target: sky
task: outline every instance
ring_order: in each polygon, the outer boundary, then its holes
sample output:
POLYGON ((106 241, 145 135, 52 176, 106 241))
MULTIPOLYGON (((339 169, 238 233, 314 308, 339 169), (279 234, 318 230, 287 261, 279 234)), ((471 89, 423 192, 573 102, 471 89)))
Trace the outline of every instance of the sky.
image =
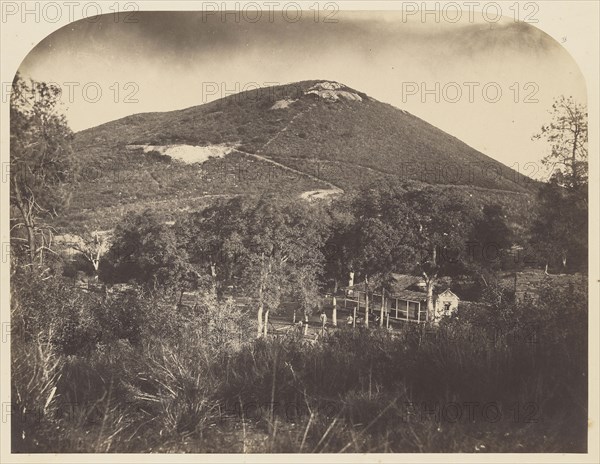
POLYGON ((579 103, 586 103, 586 84, 575 62, 559 43, 534 26, 504 18, 494 23, 465 15, 456 22, 404 15, 400 12, 338 12, 327 21, 323 11, 316 21, 313 12, 305 11, 299 19, 276 12, 271 16, 265 13, 257 22, 251 14, 208 15, 198 12, 139 12, 127 17, 108 15, 71 23, 45 38, 26 57, 19 70, 23 76, 57 83, 63 90, 63 107, 72 130, 77 131, 136 113, 175 110, 197 105, 246 89, 313 79, 334 80, 418 116, 486 154, 523 173, 538 178, 542 176, 540 160, 547 152, 547 146, 531 138, 550 117, 548 112, 554 99, 560 95, 573 96, 579 103))

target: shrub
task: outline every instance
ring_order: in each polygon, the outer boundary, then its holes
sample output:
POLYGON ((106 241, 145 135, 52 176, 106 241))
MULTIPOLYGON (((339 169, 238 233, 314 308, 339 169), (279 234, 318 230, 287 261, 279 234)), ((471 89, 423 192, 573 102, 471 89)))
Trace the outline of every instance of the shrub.
POLYGON ((152 150, 152 151, 145 152, 145 156, 149 161, 156 162, 164 163, 169 164, 173 159, 169 156, 161 153, 157 151, 152 150))
POLYGON ((342 328, 315 342, 306 343, 297 334, 277 339, 253 339, 254 331, 244 310, 211 294, 200 295, 195 306, 178 306, 171 297, 135 291, 128 295, 96 295, 66 288, 57 278, 34 282, 17 275, 11 315, 19 330, 14 333, 12 359, 14 411, 37 411, 41 418, 32 426, 22 416, 13 418, 13 448, 19 451, 122 451, 184 451, 339 452, 528 451, 583 452, 587 447, 587 356, 585 288, 545 289, 536 303, 519 304, 502 299, 444 320, 438 328, 406 323, 393 331, 342 328), (474 419, 453 421, 439 414, 439 406, 492 402, 503 411, 501 421, 492 422, 478 415, 474 419), (75 401, 75 412, 67 409, 75 401))

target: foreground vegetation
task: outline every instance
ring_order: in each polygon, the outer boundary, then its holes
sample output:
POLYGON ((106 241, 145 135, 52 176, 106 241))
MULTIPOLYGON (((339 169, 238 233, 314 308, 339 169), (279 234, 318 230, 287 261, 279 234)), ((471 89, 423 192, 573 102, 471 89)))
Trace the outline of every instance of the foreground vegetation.
POLYGON ((587 411, 587 289, 547 290, 537 305, 515 305, 507 297, 478 311, 463 310, 437 327, 406 325, 394 331, 341 328, 310 344, 294 333, 280 338, 255 339, 249 316, 231 303, 207 295, 196 309, 177 307, 159 296, 140 293, 102 295, 80 291, 56 281, 30 283, 29 276, 15 276, 12 313, 13 451, 44 452, 372 452, 586 452, 587 411))

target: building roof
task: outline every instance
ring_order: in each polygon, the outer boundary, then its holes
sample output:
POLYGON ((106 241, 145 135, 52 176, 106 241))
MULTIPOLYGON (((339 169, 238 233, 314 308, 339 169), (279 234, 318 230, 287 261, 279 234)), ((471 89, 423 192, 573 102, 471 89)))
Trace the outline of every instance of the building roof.
MULTIPOLYGON (((386 297, 417 301, 421 301, 426 299, 426 293, 423 291, 419 291, 418 284, 423 282, 422 277, 403 274, 391 273, 391 282, 388 283, 389 289, 386 293, 386 297)), ((345 287, 350 290, 365 291, 366 287, 365 282, 361 282, 351 286, 345 287)), ((377 290, 380 286, 380 282, 372 279, 369 283, 370 291, 377 290)))
MULTIPOLYGON (((402 274, 392 273, 391 276, 391 280, 390 284, 391 290, 394 293, 398 291, 404 290, 417 284, 423 280, 422 277, 402 274)), ((364 280, 363 282, 357 283, 351 286, 345 287, 348 289, 352 289, 356 290, 365 291, 366 287, 364 280)), ((370 289, 376 289, 380 287, 380 282, 376 279, 371 279, 369 283, 370 289)))
POLYGON ((422 301, 426 300, 427 296, 426 292, 422 292, 410 290, 401 290, 390 295, 386 295, 387 298, 404 300, 415 301, 422 301))
POLYGON ((440 292, 436 295, 440 296, 445 295, 449 295, 454 297, 458 299, 460 299, 457 295, 448 288, 447 288, 441 292, 440 292))
MULTIPOLYGON (((419 276, 391 273, 391 282, 388 283, 388 291, 386 291, 386 297, 414 301, 422 301, 427 299, 424 279, 419 276)), ((434 298, 444 294, 449 294, 458 299, 461 299, 449 289, 446 282, 442 281, 436 287, 437 291, 434 292, 434 298)), ((346 289, 364 292, 367 289, 364 281, 351 286, 346 287, 346 289)), ((369 290, 377 293, 378 289, 380 290, 380 282, 372 279, 369 284, 369 290)))
POLYGON ((397 274, 393 273, 391 276, 392 280, 390 287, 390 291, 395 294, 396 293, 414 286, 424 282, 422 277, 418 276, 409 275, 401 274, 397 274))

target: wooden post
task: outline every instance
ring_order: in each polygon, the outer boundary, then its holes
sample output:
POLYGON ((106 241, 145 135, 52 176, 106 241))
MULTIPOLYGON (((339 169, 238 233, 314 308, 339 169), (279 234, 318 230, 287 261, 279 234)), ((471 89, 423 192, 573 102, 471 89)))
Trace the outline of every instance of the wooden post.
POLYGON ((389 317, 389 313, 388 311, 387 316, 386 328, 389 329, 389 321, 390 315, 389 317))
POLYGON ((357 302, 357 306, 354 307, 353 314, 353 323, 352 325, 354 329, 356 326, 356 320, 357 308, 358 304, 357 302))

